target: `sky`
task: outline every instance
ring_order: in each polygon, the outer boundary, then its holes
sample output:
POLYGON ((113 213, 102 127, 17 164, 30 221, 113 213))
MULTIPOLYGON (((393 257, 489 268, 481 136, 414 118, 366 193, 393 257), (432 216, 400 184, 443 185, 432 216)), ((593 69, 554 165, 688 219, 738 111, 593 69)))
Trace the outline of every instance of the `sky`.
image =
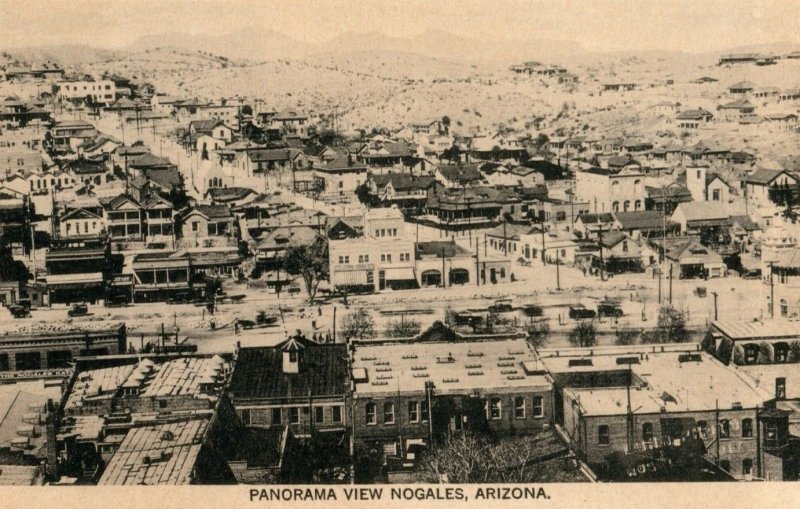
POLYGON ((170 32, 221 34, 254 25, 281 32, 303 42, 321 42, 339 34, 377 32, 396 37, 412 37, 430 29, 439 29, 491 43, 493 39, 549 39, 574 41, 591 50, 680 50, 690 52, 717 51, 739 46, 785 42, 800 42, 800 0, 695 0, 527 0, 401 0, 291 0, 74 0, 64 1, 42 0, 0 0, 0 48, 69 44, 84 44, 104 48, 123 47, 143 35, 170 32))

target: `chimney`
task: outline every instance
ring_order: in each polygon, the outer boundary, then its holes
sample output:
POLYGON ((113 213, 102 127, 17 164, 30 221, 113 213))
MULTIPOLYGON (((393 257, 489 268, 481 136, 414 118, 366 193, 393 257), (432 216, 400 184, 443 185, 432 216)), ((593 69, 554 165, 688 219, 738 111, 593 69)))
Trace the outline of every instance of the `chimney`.
POLYGON ((349 153, 347 158, 348 160, 348 165, 352 165, 354 163, 354 159, 353 154, 349 153))

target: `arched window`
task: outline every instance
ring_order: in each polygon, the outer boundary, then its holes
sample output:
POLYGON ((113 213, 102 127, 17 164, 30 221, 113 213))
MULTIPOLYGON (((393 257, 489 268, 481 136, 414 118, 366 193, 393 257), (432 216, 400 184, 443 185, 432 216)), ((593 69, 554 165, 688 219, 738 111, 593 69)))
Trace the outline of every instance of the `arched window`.
POLYGON ((620 202, 616 201, 612 203, 612 208, 613 212, 619 212, 619 203, 620 202))
POLYGON ((611 194, 614 195, 618 195, 619 193, 619 182, 617 181, 613 181, 611 185, 611 194))
POLYGON ((642 192, 642 181, 638 179, 634 181, 634 190, 635 194, 640 195, 642 192))
POLYGON ((634 210, 637 211, 642 210, 642 204, 641 200, 636 200, 634 203, 634 210))
POLYGON ((773 306, 771 298, 768 294, 766 298, 767 302, 767 311, 769 315, 772 315, 773 313, 773 306))
POLYGON ((788 315, 788 305, 786 299, 781 299, 780 304, 780 313, 782 317, 787 317, 788 315))
POLYGON ((629 200, 625 200, 623 206, 623 210, 624 212, 628 212, 630 209, 630 202, 629 200))

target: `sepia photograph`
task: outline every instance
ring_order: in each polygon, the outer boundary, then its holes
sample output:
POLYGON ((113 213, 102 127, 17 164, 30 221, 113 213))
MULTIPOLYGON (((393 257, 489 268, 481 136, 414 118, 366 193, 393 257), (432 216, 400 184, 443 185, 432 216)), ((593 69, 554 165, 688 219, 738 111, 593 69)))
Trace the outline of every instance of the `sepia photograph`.
POLYGON ((800 470, 800 1, 638 0, 491 1, 459 0, 364 1, 102 0, 0 2, 0 486, 83 486, 86 499, 99 503, 103 487, 210 485, 230 503, 415 505, 567 502, 567 497, 638 483, 701 491, 710 483, 799 481, 800 470))

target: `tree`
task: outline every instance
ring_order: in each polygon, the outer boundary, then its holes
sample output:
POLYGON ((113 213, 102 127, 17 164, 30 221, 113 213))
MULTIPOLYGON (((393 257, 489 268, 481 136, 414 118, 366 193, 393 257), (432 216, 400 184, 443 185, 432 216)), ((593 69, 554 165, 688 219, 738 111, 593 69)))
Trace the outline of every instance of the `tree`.
POLYGON ((542 320, 534 323, 527 327, 527 331, 528 335, 527 340, 530 345, 535 348, 543 347, 547 342, 550 331, 550 327, 547 321, 542 320))
POLYGON ((686 313, 673 307, 668 305, 664 305, 659 310, 657 325, 655 330, 649 331, 643 335, 642 343, 661 343, 684 342, 689 341, 689 332, 686 326, 686 313))
POLYGON ((460 161, 461 153, 461 149, 455 144, 449 148, 444 150, 441 157, 451 162, 456 162, 460 161))
POLYGON ((375 321, 366 309, 361 308, 345 316, 342 321, 341 328, 342 334, 348 338, 356 338, 360 339, 375 337, 375 321))
POLYGON ((407 319, 399 321, 389 322, 386 327, 385 332, 386 337, 397 338, 406 338, 413 337, 419 334, 422 329, 420 321, 411 319, 407 319))
POLYGON ((569 343, 573 346, 578 347, 590 347, 596 345, 596 336, 594 327, 591 321, 584 320, 578 323, 575 328, 570 331, 568 338, 569 343))
POLYGON ((616 330, 616 337, 615 344, 623 346, 624 345, 632 345, 636 344, 639 337, 641 333, 641 330, 632 327, 628 325, 624 325, 616 330))
POLYGON ((329 267, 327 243, 323 239, 318 239, 309 246, 294 246, 288 250, 284 260, 284 268, 290 274, 297 275, 301 275, 305 283, 310 303, 313 303, 320 281, 328 279, 329 267))
POLYGON ((451 124, 451 120, 449 116, 445 115, 444 115, 441 120, 444 126, 449 127, 451 124))
POLYGON ((576 468, 568 458, 550 459, 553 438, 545 435, 527 436, 520 436, 492 442, 488 437, 468 431, 452 434, 423 454, 419 461, 416 476, 418 481, 426 483, 437 484, 442 482, 453 483, 503 483, 562 482, 574 479, 576 468))

